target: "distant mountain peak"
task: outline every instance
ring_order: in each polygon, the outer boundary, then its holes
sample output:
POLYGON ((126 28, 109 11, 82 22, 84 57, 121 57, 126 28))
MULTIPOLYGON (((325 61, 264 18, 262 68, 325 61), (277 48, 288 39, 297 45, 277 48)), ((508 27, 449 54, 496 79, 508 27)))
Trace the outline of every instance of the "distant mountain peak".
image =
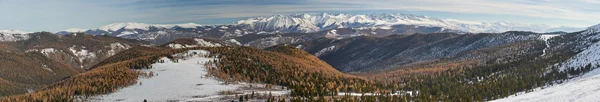
POLYGON ((18 30, 0 30, 0 34, 27 34, 31 32, 27 32, 18 30))
POLYGON ((152 25, 143 23, 128 22, 125 22, 121 23, 114 23, 104 26, 103 26, 97 29, 108 31, 116 31, 122 28, 131 29, 141 29, 145 30, 150 29, 148 28, 152 25))
POLYGON ((88 30, 89 29, 75 28, 71 28, 63 31, 72 32, 84 32, 88 30))
POLYGON ((175 27, 188 28, 194 28, 202 25, 193 23, 175 24, 151 24, 132 22, 124 22, 120 23, 115 23, 100 27, 96 29, 107 31, 116 31, 120 29, 135 29, 148 30, 152 27, 161 28, 171 28, 175 27))
POLYGON ((281 15, 275 15, 267 17, 257 17, 239 21, 234 23, 240 25, 245 25, 250 28, 257 30, 284 30, 284 32, 314 32, 328 29, 337 28, 371 27, 378 26, 409 25, 436 27, 442 27, 448 29, 458 30, 466 32, 478 33, 483 32, 494 32, 517 31, 525 31, 544 32, 552 27, 541 24, 524 24, 513 22, 496 22, 492 23, 482 22, 465 21, 453 19, 442 19, 425 16, 419 16, 407 14, 393 13, 367 14, 366 15, 360 14, 355 14, 357 15, 341 13, 334 14, 324 13, 314 15, 306 14, 292 14, 287 16, 281 15))

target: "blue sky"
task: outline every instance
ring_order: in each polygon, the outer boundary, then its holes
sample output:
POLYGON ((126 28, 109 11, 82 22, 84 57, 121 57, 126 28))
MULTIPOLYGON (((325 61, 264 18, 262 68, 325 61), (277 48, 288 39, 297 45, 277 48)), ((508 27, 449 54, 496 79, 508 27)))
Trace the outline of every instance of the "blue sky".
POLYGON ((229 24, 235 21, 250 17, 267 16, 278 14, 311 13, 318 13, 322 12, 335 13, 363 14, 380 13, 398 13, 430 16, 439 18, 486 22, 494 22, 503 21, 530 24, 547 24, 553 26, 562 26, 585 27, 600 23, 600 0, 0 0, 0 29, 11 29, 27 31, 57 31, 72 28, 95 28, 112 23, 125 22, 135 22, 155 24, 187 23, 210 24, 229 24))

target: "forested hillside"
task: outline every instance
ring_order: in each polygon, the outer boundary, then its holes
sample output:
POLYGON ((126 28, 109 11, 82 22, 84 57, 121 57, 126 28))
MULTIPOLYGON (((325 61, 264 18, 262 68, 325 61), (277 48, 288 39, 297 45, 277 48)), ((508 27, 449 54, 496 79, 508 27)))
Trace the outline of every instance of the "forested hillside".
POLYGON ((40 32, 36 33, 27 34, 28 39, 13 41, 4 41, 0 42, 0 74, 0 89, 0 96, 5 96, 17 94, 21 94, 38 90, 76 74, 84 71, 103 60, 115 54, 134 46, 145 44, 144 42, 113 37, 105 36, 94 36, 83 34, 57 35, 47 32, 40 32))

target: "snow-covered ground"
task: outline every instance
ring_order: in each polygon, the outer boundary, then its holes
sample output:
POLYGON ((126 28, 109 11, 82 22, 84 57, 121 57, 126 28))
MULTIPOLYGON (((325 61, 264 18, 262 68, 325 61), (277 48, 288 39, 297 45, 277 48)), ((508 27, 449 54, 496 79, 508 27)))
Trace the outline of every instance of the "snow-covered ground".
POLYGON ((596 102, 600 100, 600 69, 597 69, 585 74, 581 77, 574 79, 566 83, 556 85, 545 88, 528 93, 523 94, 515 96, 511 96, 502 99, 494 100, 496 102, 596 102))
POLYGON ((215 59, 197 56, 208 53, 206 51, 198 50, 192 50, 187 52, 187 54, 192 54, 195 52, 199 54, 176 63, 167 58, 161 58, 166 62, 162 63, 154 63, 152 69, 141 70, 145 72, 152 72, 156 75, 148 78, 142 78, 138 79, 139 84, 124 88, 117 91, 117 92, 105 95, 99 97, 101 101, 141 101, 145 99, 151 101, 157 101, 180 100, 189 99, 202 96, 214 95, 221 91, 236 89, 240 85, 224 85, 224 83, 214 78, 208 77, 204 77, 207 75, 207 71, 204 67, 204 63, 215 59))
MULTIPOLYGON (((230 84, 226 85, 224 82, 212 77, 206 77, 208 73, 204 65, 207 61, 215 60, 215 58, 208 58, 203 56, 209 53, 209 52, 202 50, 191 50, 184 53, 177 54, 174 56, 187 56, 177 62, 174 62, 167 58, 161 58, 165 62, 152 64, 153 68, 140 70, 147 73, 153 72, 155 76, 149 77, 140 77, 138 80, 138 84, 127 87, 110 94, 98 96, 91 98, 91 101, 104 101, 109 102, 120 101, 127 102, 142 101, 145 99, 149 101, 213 101, 222 99, 224 97, 233 97, 233 95, 220 95, 219 92, 224 91, 240 91, 239 94, 250 94, 252 91, 245 90, 248 85, 261 86, 260 84, 252 84, 244 83, 230 84)), ((267 93, 271 92, 274 96, 289 94, 289 91, 282 90, 280 91, 257 91, 254 93, 267 93)))

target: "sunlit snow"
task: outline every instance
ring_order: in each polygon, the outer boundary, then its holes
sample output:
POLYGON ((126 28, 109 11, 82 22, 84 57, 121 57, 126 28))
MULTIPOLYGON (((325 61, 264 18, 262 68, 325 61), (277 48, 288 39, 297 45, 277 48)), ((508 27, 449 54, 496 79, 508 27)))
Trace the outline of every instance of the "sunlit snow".
POLYGON ((151 101, 160 101, 179 100, 192 99, 195 97, 201 97, 211 95, 215 95, 220 91, 236 89, 240 85, 225 85, 223 82, 211 77, 206 77, 207 71, 204 67, 205 62, 214 60, 214 58, 201 57, 209 52, 200 50, 191 50, 186 53, 181 55, 190 55, 194 56, 179 60, 179 62, 174 62, 167 58, 161 58, 165 62, 152 64, 153 68, 141 71, 148 72, 153 72, 155 76, 147 78, 142 78, 138 79, 138 84, 118 90, 117 92, 101 96, 96 100, 107 101, 124 101, 128 102, 133 101, 142 101, 145 99, 151 101))

